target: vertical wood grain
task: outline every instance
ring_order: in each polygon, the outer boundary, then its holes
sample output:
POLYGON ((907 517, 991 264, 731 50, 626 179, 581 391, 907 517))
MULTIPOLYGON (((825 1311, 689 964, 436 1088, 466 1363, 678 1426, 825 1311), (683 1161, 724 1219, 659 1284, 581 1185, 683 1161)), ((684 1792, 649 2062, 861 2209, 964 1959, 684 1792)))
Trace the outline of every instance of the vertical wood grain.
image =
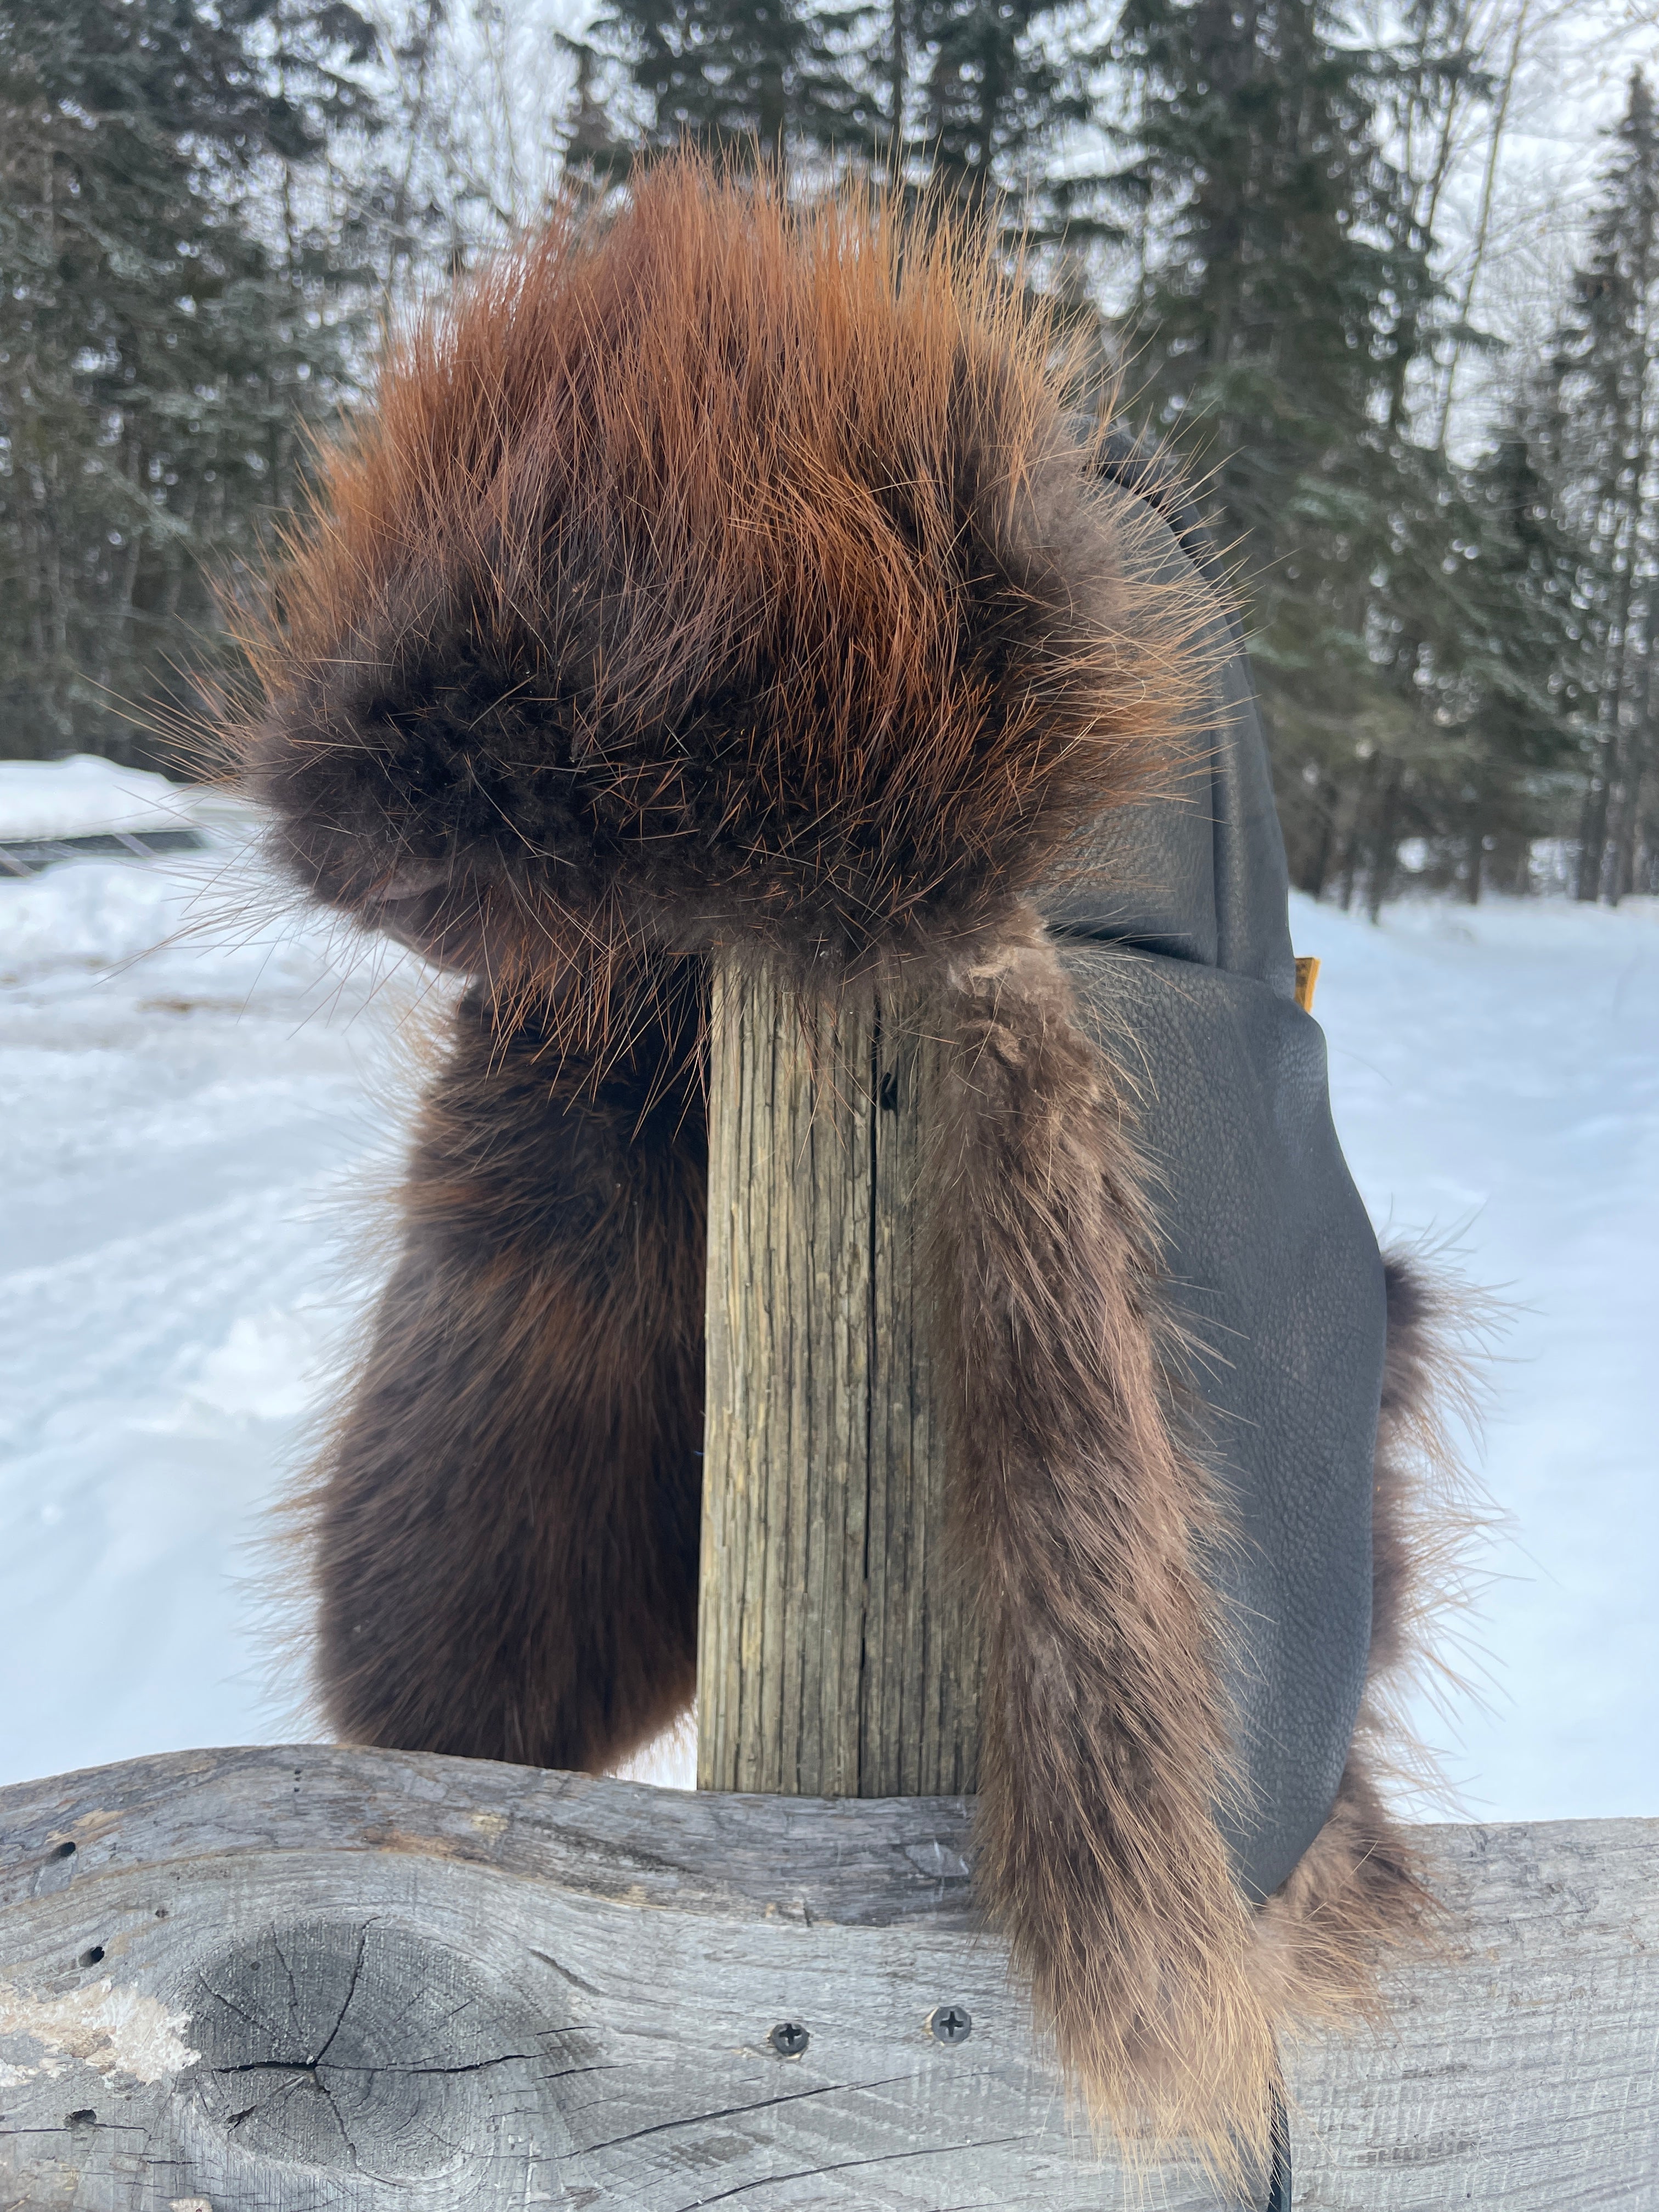
POLYGON ((939 1047, 917 1003, 884 1004, 868 992, 805 1013, 769 974, 717 969, 711 1014, 708 1373, 698 1687, 700 1788, 836 1796, 954 1794, 975 1786, 980 1656, 975 1615, 954 1576, 946 1539, 942 1434, 931 1396, 916 1200, 939 1047))

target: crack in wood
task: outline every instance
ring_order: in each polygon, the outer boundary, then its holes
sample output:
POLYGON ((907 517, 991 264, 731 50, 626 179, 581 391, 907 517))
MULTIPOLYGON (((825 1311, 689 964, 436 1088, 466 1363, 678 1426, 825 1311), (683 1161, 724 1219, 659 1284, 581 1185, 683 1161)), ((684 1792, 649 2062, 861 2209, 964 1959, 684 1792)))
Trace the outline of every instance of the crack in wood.
MULTIPOLYGON (((455 2066, 391 2059, 379 2065, 354 2065, 335 2060, 325 2068, 331 2073, 374 2076, 384 2074, 422 2077, 430 2075, 461 2075, 477 2073, 507 2063, 532 2063, 540 2054, 514 2052, 455 2066)), ((324 2068, 324 2058, 307 2062, 274 2059, 204 2068, 200 2070, 218 2075, 246 2074, 264 2071, 299 2073, 316 2076, 324 2068)))
POLYGON ((939 2144, 877 2154, 872 2157, 834 2161, 787 2172, 758 2177, 709 2197, 699 2197, 677 2209, 677 2212, 700 2212, 700 2208, 724 2202, 757 2188, 775 2186, 800 2179, 810 2179, 830 2173, 943 2155, 969 2154, 1032 2140, 1030 2133, 1023 2131, 1014 2135, 951 2145, 939 2144))
POLYGON ((589 2156, 656 2135, 683 2128, 706 2124, 717 2120, 842 2093, 850 2094, 915 2081, 920 2077, 914 2073, 864 2083, 830 2083, 739 2106, 723 2107, 657 2123, 624 2135, 586 2146, 582 2155, 589 2156))

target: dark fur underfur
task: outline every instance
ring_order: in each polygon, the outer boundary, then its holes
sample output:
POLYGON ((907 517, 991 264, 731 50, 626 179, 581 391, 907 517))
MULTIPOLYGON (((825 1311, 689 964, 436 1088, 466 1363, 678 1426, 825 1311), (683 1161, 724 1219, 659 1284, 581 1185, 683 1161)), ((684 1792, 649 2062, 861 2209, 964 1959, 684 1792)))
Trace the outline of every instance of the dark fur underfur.
MULTIPOLYGON (((1370 1778, 1382 1715, 1369 1707, 1333 1817, 1284 1890, 1253 1916, 1232 1881, 1212 1808, 1230 1784, 1217 1618, 1200 1562, 1220 1531, 1212 1489, 1171 1418, 1152 1221, 1121 1084, 1074 1021, 1067 983, 1023 896, 1105 806, 1146 796, 1195 695, 1203 602, 1140 592, 1138 563, 1090 499, 1047 351, 994 278, 911 237, 884 256, 682 167, 595 242, 556 228, 387 369, 377 421, 327 464, 319 510, 289 571, 246 763, 277 811, 279 849, 304 888, 474 977, 423 1111, 404 1195, 404 1240, 369 1356, 313 1494, 322 1680, 332 1725, 354 1739, 597 1770, 616 1762, 684 1706, 694 1684, 705 1149, 697 1066, 704 956, 717 944, 782 959, 808 993, 896 963, 928 984, 954 1042, 927 1203, 959 1527, 991 1623, 977 1881, 1095 2114, 1191 2138, 1237 2178, 1264 2139, 1274 2033, 1368 2002, 1378 1949, 1413 1929, 1424 1902, 1406 1850, 1370 1778)), ((1395 1270, 1377 1488, 1376 1675, 1381 1697, 1417 1618, 1413 1464, 1437 1449, 1420 1403, 1434 1334, 1422 1294, 1395 1270)))
POLYGON ((613 1765, 684 1711, 694 1691, 702 1432, 705 1135, 694 1052, 701 1018, 694 981, 684 976, 664 989, 655 1015, 600 1073, 550 1047, 532 1016, 501 1031, 482 991, 463 1000, 449 1056, 424 1102, 403 1196, 404 1246, 377 1314, 372 1349, 329 1455, 319 1501, 319 1664, 333 1726, 344 1738, 582 1771, 613 1765))

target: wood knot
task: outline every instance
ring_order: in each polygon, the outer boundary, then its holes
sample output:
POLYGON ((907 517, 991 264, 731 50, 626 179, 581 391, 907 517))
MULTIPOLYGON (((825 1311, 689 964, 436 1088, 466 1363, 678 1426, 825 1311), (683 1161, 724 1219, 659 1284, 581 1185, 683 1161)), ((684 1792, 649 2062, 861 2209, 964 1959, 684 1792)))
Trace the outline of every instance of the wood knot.
POLYGON ((191 2001, 191 2039, 202 2055, 190 2079, 198 2111, 214 2130, 253 2156, 349 2171, 388 2180, 412 2180, 480 2152, 507 2118, 535 2108, 546 2059, 501 1994, 469 1960, 403 1923, 362 1916, 313 1918, 276 1928, 212 1959, 202 1968, 191 2001))

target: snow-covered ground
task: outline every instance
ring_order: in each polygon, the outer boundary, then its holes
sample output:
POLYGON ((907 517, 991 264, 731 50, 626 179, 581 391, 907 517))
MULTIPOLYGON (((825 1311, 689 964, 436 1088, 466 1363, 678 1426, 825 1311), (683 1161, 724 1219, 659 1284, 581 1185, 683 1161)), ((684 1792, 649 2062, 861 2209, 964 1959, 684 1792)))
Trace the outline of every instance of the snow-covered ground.
POLYGON ((54 839, 121 832, 131 834, 194 827, 198 801, 195 793, 182 789, 158 774, 125 768, 100 756, 78 755, 54 761, 0 760, 0 839, 15 840, 54 839))
MULTIPOLYGON (((271 1682, 271 1639, 258 1540, 284 1469, 296 1464, 374 1269, 365 1188, 388 1174, 434 995, 416 963, 350 946, 317 922, 270 915, 234 815, 219 812, 211 850, 186 860, 71 863, 0 889, 0 1781, 191 1744, 282 1739, 305 1726, 271 1682)), ((1470 1275, 1501 1290, 1514 1309, 1490 1419, 1487 1482, 1511 1519, 1476 1628, 1488 1710, 1464 1711, 1459 1739, 1431 1720, 1472 1815, 1521 1818, 1659 1811, 1659 1641, 1651 1598, 1659 1559, 1659 914, 1548 905, 1399 908, 1380 929, 1298 901, 1297 944, 1324 958, 1317 1010, 1330 1037, 1338 1126, 1380 1226, 1455 1238, 1470 1275)), ((657 1771, 684 1777, 684 1752, 657 1771)))
POLYGON ((1382 1233, 1451 1240, 1462 1273, 1498 1294, 1507 1321, 1491 1365, 1483 1475, 1508 1527, 1486 1555, 1492 1580, 1469 1626, 1480 1705, 1460 1704, 1455 1731, 1425 1714, 1425 1735, 1450 1753, 1445 1763, 1471 1817, 1520 1818, 1659 1814, 1659 900, 1631 901, 1615 913, 1559 900, 1398 906, 1378 927, 1297 897, 1291 915, 1297 950, 1322 957, 1316 1009, 1328 1038, 1334 1116, 1352 1169, 1382 1233))

